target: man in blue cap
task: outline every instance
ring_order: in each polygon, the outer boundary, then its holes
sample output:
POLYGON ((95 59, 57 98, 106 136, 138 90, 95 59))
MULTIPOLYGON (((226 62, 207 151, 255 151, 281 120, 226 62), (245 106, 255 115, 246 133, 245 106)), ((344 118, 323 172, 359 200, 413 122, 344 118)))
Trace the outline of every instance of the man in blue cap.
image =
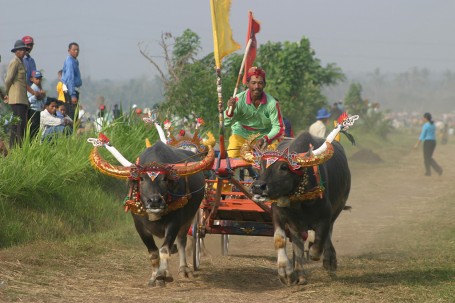
POLYGON ((314 136, 316 137, 325 138, 326 136, 326 127, 328 120, 328 119, 331 115, 331 113, 325 108, 320 108, 322 109, 318 110, 316 118, 318 120, 312 124, 309 129, 309 133, 314 136))

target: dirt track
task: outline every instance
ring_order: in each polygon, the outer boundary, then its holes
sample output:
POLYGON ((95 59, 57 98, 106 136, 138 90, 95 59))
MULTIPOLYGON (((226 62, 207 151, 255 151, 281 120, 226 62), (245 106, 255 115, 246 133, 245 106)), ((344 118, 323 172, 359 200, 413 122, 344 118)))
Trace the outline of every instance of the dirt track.
MULTIPOLYGON (((145 247, 138 240, 130 247, 109 250, 108 253, 96 258, 90 257, 75 260, 62 254, 55 262, 59 263, 58 269, 46 265, 46 261, 40 261, 40 247, 35 247, 36 255, 20 260, 14 256, 14 250, 0 251, 0 279, 7 282, 0 290, 0 302, 20 301, 26 302, 214 302, 293 302, 305 300, 309 302, 337 302, 336 295, 330 288, 331 278, 324 271, 320 262, 308 263, 309 284, 304 286, 283 287, 277 278, 275 262, 276 258, 271 237, 230 236, 229 257, 220 256, 220 237, 208 235, 206 243, 212 255, 202 258, 201 270, 195 273, 195 280, 183 280, 177 277, 177 256, 173 256, 171 264, 175 281, 164 288, 150 288, 146 286, 150 275, 145 247), (3 296, 6 288, 14 289, 14 298, 3 296), (28 274, 35 278, 27 279, 28 274)), ((412 242, 419 236, 412 233, 413 228, 428 218, 434 199, 445 194, 445 189, 454 185, 455 169, 451 158, 455 153, 455 144, 437 146, 435 158, 444 168, 443 176, 423 177, 422 151, 411 151, 398 161, 387 159, 382 163, 371 164, 351 161, 353 181, 349 204, 353 207, 352 211, 342 213, 335 226, 334 243, 339 259, 339 273, 350 271, 348 262, 364 254, 393 251, 397 245, 388 245, 406 237, 412 242)), ((376 302, 364 299, 358 302, 376 302)))

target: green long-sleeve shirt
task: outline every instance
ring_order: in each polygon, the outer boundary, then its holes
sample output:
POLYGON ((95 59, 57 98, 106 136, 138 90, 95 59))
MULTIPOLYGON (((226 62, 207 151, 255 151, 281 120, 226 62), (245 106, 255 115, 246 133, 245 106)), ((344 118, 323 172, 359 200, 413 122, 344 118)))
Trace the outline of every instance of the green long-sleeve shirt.
POLYGON ((256 108, 251 100, 250 91, 247 90, 236 95, 238 99, 235 109, 232 115, 228 117, 227 108, 224 113, 224 123, 226 127, 231 126, 232 133, 240 136, 247 139, 250 135, 260 133, 266 139, 268 144, 270 144, 284 134, 284 125, 278 102, 270 95, 264 92, 260 105, 256 108))

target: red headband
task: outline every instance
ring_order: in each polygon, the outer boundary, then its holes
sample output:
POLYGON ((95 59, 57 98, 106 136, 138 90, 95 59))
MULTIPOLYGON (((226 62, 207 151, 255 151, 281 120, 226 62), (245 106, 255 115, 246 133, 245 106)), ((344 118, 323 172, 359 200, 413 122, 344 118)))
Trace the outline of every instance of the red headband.
POLYGON ((262 77, 264 81, 266 80, 265 73, 265 71, 259 67, 252 67, 248 70, 247 75, 247 81, 249 81, 252 75, 253 76, 258 76, 262 77))

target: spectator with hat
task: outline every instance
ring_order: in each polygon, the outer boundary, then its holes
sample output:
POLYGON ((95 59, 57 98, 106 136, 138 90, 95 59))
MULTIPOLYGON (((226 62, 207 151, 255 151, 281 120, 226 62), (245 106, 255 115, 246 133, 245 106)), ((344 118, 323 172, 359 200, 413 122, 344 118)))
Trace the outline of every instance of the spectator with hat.
POLYGON ((8 67, 5 80, 6 95, 3 100, 8 103, 12 109, 13 115, 21 120, 16 124, 11 125, 10 133, 10 148, 16 145, 21 146, 26 129, 28 109, 29 104, 28 101, 27 94, 26 71, 23 62, 24 57, 28 48, 22 40, 17 40, 14 45, 14 48, 10 51, 15 54, 15 55, 8 67))
POLYGON ((33 139, 37 134, 39 130, 40 124, 40 112, 44 109, 44 105, 46 101, 46 94, 42 87, 42 74, 39 70, 34 70, 31 75, 31 79, 32 83, 31 88, 33 91, 38 92, 40 96, 44 96, 41 98, 36 97, 37 94, 32 94, 28 92, 27 93, 30 106, 28 114, 29 119, 30 123, 30 135, 33 139))
POLYGON ((34 95, 39 99, 42 99, 44 96, 39 92, 35 91, 31 88, 32 84, 33 84, 31 79, 33 71, 37 70, 35 61, 33 57, 32 58, 30 54, 33 49, 34 45, 34 39, 30 36, 25 36, 21 39, 28 48, 25 55, 23 59, 23 61, 26 71, 27 92, 34 95))
POLYGON ((71 42, 68 47, 68 55, 64 63, 62 71, 62 81, 65 85, 67 89, 67 92, 65 92, 65 99, 67 104, 67 108, 68 114, 75 122, 78 120, 78 115, 76 112, 79 100, 79 90, 82 84, 81 74, 79 68, 79 62, 77 58, 79 54, 79 45, 75 42, 71 42))
MULTIPOLYGON (((224 112, 224 126, 231 127, 232 133, 229 139, 228 152, 228 156, 232 158, 240 156, 240 148, 246 141, 250 135, 259 133, 260 137, 257 141, 258 148, 264 148, 268 145, 274 145, 278 143, 278 139, 282 137, 284 133, 284 125, 278 101, 271 95, 263 91, 266 85, 266 75, 264 70, 259 67, 251 67, 247 73, 247 90, 238 94, 234 97, 229 99, 227 108, 224 112)), ((224 108, 217 108, 221 113, 224 108)))
POLYGON ((309 128, 309 133, 314 136, 316 137, 325 138, 326 136, 326 126, 328 121, 331 114, 326 108, 322 108, 317 112, 316 121, 309 128))

